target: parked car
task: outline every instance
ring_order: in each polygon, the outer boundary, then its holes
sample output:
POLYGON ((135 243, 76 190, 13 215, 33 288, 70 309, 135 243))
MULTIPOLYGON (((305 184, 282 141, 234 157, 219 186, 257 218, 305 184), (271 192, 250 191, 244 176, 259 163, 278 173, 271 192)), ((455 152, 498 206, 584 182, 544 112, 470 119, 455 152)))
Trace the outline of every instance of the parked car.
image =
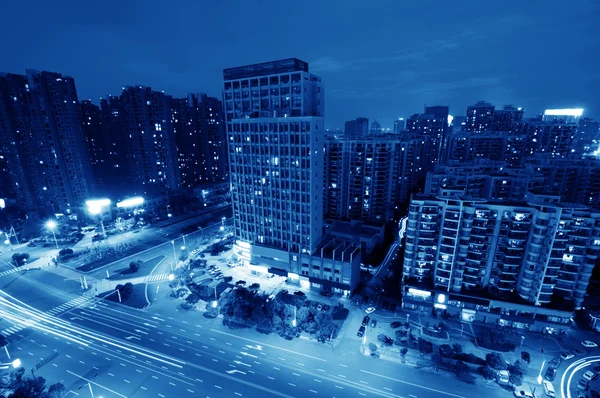
POLYGON ((373 319, 371 322, 370 326, 373 328, 376 327, 377 323, 377 320, 373 319))
POLYGON ((544 376, 546 380, 552 381, 554 380, 556 376, 557 370, 555 367, 548 367, 546 371, 544 376))
POLYGON ((333 293, 329 291, 321 291, 320 294, 321 296, 326 297, 332 297, 333 295, 333 293))
POLYGON ((318 304, 317 309, 319 311, 321 311, 323 308, 323 304, 318 304))
POLYGON ((390 324, 391 328, 400 328, 398 327, 402 326, 402 322, 396 321, 395 321, 390 324))
POLYGON ((587 341, 582 341, 581 343, 584 347, 589 348, 595 348, 599 346, 594 342, 586 340, 587 341))
POLYGON ((526 362, 529 363, 530 363, 530 353, 526 351, 522 351, 521 354, 521 359, 526 362))
POLYGON ((37 246, 34 242, 30 242, 26 245, 29 247, 35 247, 37 246))
POLYGON ((370 307, 368 308, 364 311, 368 314, 369 314, 373 313, 376 309, 374 307, 370 307))
POLYGON ((364 336, 365 328, 364 326, 361 326, 358 331, 357 334, 358 337, 362 337, 364 336))
POLYGON ((580 348, 576 349, 572 352, 576 355, 582 355, 586 354, 586 351, 580 348))
POLYGON ((387 301, 383 301, 382 305, 381 309, 382 307, 382 310, 387 310, 389 307, 389 303, 387 301))
POLYGON ((574 358, 575 355, 571 352, 569 351, 565 351, 560 355, 563 360, 568 360, 574 358))
POLYGON ((556 396, 554 388, 551 382, 547 381, 548 380, 543 380, 542 382, 545 394, 549 397, 553 398, 556 396))
POLYGON ((100 234, 97 234, 92 237, 92 241, 100 241, 105 239, 104 236, 100 234))
POLYGON ((588 389, 588 387, 589 381, 583 377, 579 379, 578 384, 576 387, 576 388, 584 391, 588 389))
POLYGON ((383 344, 388 346, 392 346, 394 342, 394 339, 388 336, 383 336, 382 341, 383 344))
POLYGON ((250 285, 250 289, 258 289, 260 288, 260 284, 258 283, 254 283, 250 285))
POLYGON ((368 324, 370 320, 370 317, 368 316, 364 316, 362 323, 363 326, 369 325, 368 324))
POLYGON ((242 280, 240 280, 236 282, 236 286, 242 286, 246 285, 246 281, 242 280))
POLYGON ((515 397, 520 398, 535 398, 535 397, 531 392, 519 389, 515 389, 514 394, 515 397))
POLYGON ((302 297, 306 296, 305 295, 305 293, 301 291, 295 291, 294 294, 295 295, 302 297))
POLYGON ((548 366, 551 367, 558 368, 560 365, 562 361, 562 360, 560 357, 556 356, 549 362, 548 366))
POLYGON ((591 381, 598 376, 597 375, 597 374, 592 371, 587 371, 583 374, 583 378, 584 378, 589 381, 591 381))

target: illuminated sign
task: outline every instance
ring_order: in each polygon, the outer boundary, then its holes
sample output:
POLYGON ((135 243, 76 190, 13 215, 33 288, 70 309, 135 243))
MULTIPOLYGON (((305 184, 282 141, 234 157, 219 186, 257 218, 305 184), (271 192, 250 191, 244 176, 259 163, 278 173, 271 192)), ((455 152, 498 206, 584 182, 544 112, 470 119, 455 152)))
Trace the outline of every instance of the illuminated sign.
POLYGON ((582 116, 584 110, 581 108, 569 108, 565 109, 549 109, 545 110, 544 115, 547 116, 571 116, 578 117, 582 116))
POLYGON ((427 291, 425 291, 413 288, 409 288, 408 291, 409 293, 414 295, 417 296, 429 297, 433 294, 431 292, 427 291))

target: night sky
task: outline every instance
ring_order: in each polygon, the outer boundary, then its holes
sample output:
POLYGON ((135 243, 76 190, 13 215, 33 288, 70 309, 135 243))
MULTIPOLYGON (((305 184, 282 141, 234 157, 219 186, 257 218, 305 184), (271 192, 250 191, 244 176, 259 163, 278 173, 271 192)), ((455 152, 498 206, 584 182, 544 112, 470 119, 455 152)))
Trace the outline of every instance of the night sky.
POLYGON ((159 0, 50 1, 46 0, 14 1, 3 0, 0 9, 0 72, 24 73, 27 68, 60 72, 75 77, 80 98, 98 103, 101 96, 119 94, 123 85, 142 84, 175 96, 184 96, 188 92, 203 92, 221 98, 222 72, 224 68, 296 56, 310 63, 310 70, 324 78, 326 94, 326 128, 343 127, 343 121, 360 116, 378 119, 384 127, 391 127, 394 119, 423 111, 423 105, 449 105, 452 115, 464 114, 466 106, 478 100, 488 100, 499 107, 506 104, 525 107, 527 117, 553 107, 584 107, 584 116, 600 118, 600 30, 600 1, 576 0, 564 1, 542 0, 509 1, 341 0, 266 1, 216 0, 165 1, 159 0))

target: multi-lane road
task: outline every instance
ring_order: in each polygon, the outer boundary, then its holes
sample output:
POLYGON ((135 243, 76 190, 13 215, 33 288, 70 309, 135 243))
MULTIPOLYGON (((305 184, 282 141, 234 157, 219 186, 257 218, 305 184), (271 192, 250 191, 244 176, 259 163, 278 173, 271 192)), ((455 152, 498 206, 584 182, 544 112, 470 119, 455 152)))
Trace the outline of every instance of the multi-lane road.
POLYGON ((0 280, 0 313, 2 329, 9 329, 13 323, 25 327, 16 329, 9 335, 12 357, 19 356, 28 371, 38 363, 59 354, 34 372, 54 382, 61 380, 74 395, 90 396, 90 387, 97 397, 184 397, 188 396, 227 397, 304 397, 309 396, 346 397, 376 396, 389 397, 464 397, 500 394, 500 390, 483 385, 469 386, 457 381, 451 376, 403 366, 364 356, 359 353, 359 342, 347 338, 335 347, 299 340, 288 342, 276 336, 259 335, 249 330, 230 330, 223 327, 220 319, 206 319, 198 312, 165 312, 165 307, 142 311, 80 295, 78 284, 53 274, 49 269, 7 275, 0 280))

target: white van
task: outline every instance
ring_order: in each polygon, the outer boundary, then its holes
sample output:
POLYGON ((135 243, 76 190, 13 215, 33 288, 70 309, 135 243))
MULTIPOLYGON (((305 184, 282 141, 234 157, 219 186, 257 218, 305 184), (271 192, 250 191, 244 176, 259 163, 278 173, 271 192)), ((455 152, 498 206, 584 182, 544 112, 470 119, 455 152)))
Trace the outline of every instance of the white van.
POLYGON ((546 380, 543 380, 543 386, 545 393, 548 397, 555 397, 555 391, 553 386, 551 382, 546 380))

